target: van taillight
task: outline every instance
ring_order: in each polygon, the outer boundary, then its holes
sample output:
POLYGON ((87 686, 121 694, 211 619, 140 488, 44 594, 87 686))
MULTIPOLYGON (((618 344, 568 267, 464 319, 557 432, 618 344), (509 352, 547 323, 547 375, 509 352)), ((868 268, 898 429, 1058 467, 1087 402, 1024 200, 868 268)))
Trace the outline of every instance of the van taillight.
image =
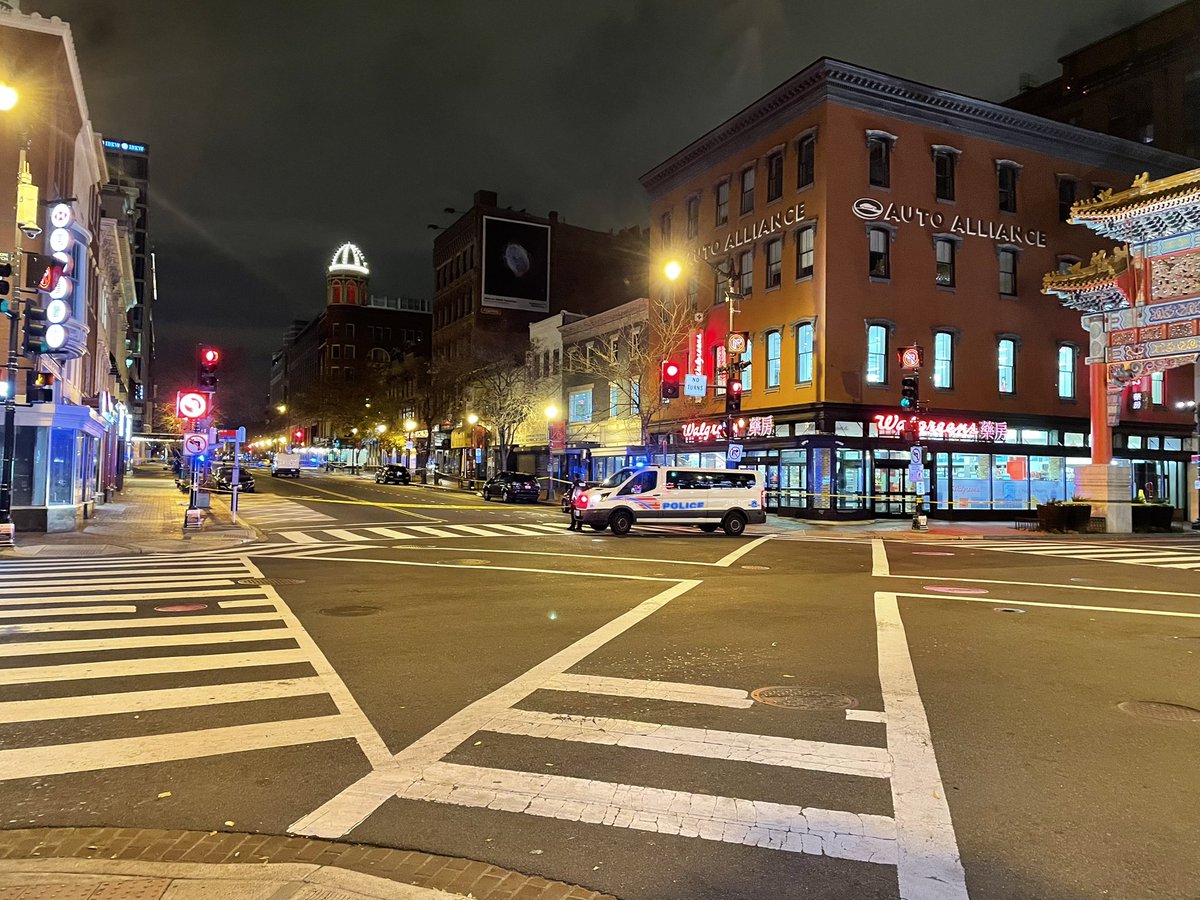
POLYGON ((760 508, 765 510, 765 489, 760 489, 760 508))
POLYGON ((588 492, 581 492, 574 498, 574 506, 578 509, 586 509, 588 506, 588 492))

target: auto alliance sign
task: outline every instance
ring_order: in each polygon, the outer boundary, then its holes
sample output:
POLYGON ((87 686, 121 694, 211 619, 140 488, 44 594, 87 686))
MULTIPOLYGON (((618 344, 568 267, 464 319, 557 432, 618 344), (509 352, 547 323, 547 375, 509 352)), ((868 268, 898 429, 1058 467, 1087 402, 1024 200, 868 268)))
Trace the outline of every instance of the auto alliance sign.
POLYGON ((863 197, 854 201, 852 208, 855 216, 867 221, 879 221, 897 224, 906 224, 914 222, 920 227, 946 230, 951 233, 1034 247, 1046 247, 1046 237, 1044 232, 1016 225, 957 215, 947 219, 946 214, 936 210, 932 211, 910 205, 891 202, 885 204, 875 198, 863 197))

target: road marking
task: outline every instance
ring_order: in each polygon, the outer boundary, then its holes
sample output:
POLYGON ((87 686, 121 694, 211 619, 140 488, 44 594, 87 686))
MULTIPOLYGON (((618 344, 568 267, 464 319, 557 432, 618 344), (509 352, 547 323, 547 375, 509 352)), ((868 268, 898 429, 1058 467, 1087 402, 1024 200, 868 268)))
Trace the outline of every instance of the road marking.
POLYGON ((365 528, 368 531, 386 538, 397 539, 408 538, 407 534, 385 527, 374 526, 365 528))
POLYGON ((297 531, 288 531, 279 533, 284 539, 298 544, 315 543, 319 543, 320 539, 305 532, 297 531))
MULTIPOLYGON (((5 585, 3 589, 6 595, 19 594, 41 594, 55 592, 62 590, 76 590, 83 587, 91 588, 91 592, 106 591, 119 591, 127 588, 144 584, 147 580, 144 576, 140 578, 125 578, 118 580, 77 580, 41 583, 35 586, 13 587, 5 585)), ((230 577, 218 578, 207 576, 171 576, 172 583, 178 583, 180 587, 206 587, 232 584, 234 576, 241 573, 230 573, 230 577)))
POLYGON ((591 559, 607 561, 625 561, 661 565, 677 565, 715 567, 719 563, 674 559, 669 559, 599 554, 575 553, 555 551, 520 550, 459 546, 447 547, 416 545, 404 545, 404 549, 410 549, 434 552, 481 552, 479 553, 553 557, 573 559, 591 559))
MULTIPOLYGON (((570 577, 613 579, 657 582, 678 583, 679 579, 666 577, 611 573, 574 571, 525 567, 514 567, 490 565, 488 571, 495 572, 500 571, 522 573, 543 574, 570 577)), ((478 567, 473 565, 462 565, 451 563, 432 562, 428 563, 409 560, 396 560, 373 558, 349 558, 343 557, 338 560, 344 563, 377 564, 411 567, 450 569, 468 569, 478 571, 478 567)), ((368 546, 361 549, 373 549, 368 546)))
MULTIPOLYGON (((1135 608, 1079 605, 1021 600, 1006 601, 1025 607, 1039 607, 1101 612, 1120 613, 1166 617, 1191 618, 1200 618, 1200 613, 1180 612, 1135 608)), ((908 593, 899 593, 895 596, 927 599, 960 600, 995 604, 1000 601, 994 598, 939 595, 908 593)))
POLYGON ((110 694, 72 696, 56 698, 12 701, 0 703, 0 724, 75 718, 182 708, 326 694, 319 676, 270 681, 207 685, 178 688, 123 692, 110 694))
MULTIPOLYGON (((1093 591, 1109 593, 1120 593, 1193 598, 1200 598, 1200 593, 1194 593, 1086 585, 996 580, 973 578, 945 577, 940 576, 935 580, 940 581, 960 582, 1014 586, 1048 588, 1071 590, 1093 591)), ((912 575, 890 574, 890 578, 911 579, 927 581, 931 580, 930 575, 912 575)))
MULTIPOLYGON (((71 616, 81 616, 124 613, 136 613, 139 607, 131 605, 129 606, 106 606, 54 607, 40 606, 35 609, 7 610, 0 609, 0 619, 6 619, 24 617, 71 616)), ((117 620, 123 622, 128 620, 117 620)))
POLYGON ((302 663, 309 663, 308 658, 298 649, 280 649, 249 652, 173 657, 151 657, 138 659, 18 668, 0 668, 0 685, 8 685, 161 674, 302 663))
POLYGON ((326 529, 324 533, 333 536, 342 540, 353 541, 361 541, 369 539, 356 532, 343 529, 326 529))
POLYGON ((642 749, 674 754, 887 779, 892 772, 887 751, 883 748, 822 742, 670 725, 604 717, 566 715, 521 709, 509 709, 488 723, 486 731, 540 738, 642 749))
MULTIPOLYGON (((554 676, 561 674, 677 597, 699 585, 701 581, 687 580, 673 584, 560 651, 508 683, 459 711, 393 757, 395 765, 418 777, 423 769, 435 763, 499 714, 531 694, 554 676)), ((288 831, 330 837, 342 837, 374 812, 396 792, 398 772, 376 770, 348 787, 314 811, 291 825, 288 831)))
POLYGON ((511 534, 526 536, 541 535, 542 532, 531 530, 531 527, 521 527, 499 523, 490 523, 489 527, 511 534))
POLYGON ((893 864, 897 863, 897 825, 888 817, 582 779, 571 777, 437 762, 423 771, 420 777, 396 784, 397 797, 516 812, 554 819, 583 822, 874 863, 893 864))
MULTIPOLYGON (((29 624, 18 623, 2 626, 4 635, 15 634, 55 632, 79 632, 91 630, 117 630, 262 621, 279 621, 279 614, 272 612, 260 613, 238 614, 164 615, 151 618, 141 618, 89 621, 43 622, 29 624)), ((39 611, 44 616, 58 612, 44 609, 39 611)), ((10 613, 0 610, 0 618, 6 618, 10 613)), ((267 604, 268 600, 257 600, 250 603, 267 604)), ((138 607, 118 608, 136 612, 138 607)), ((188 637, 189 632, 172 637, 188 637)), ((0 648, 0 656, 4 655, 4 650, 0 648)), ((5 648, 10 645, 5 644, 0 647, 5 648)))
POLYGON ((872 576, 887 576, 891 573, 885 547, 883 541, 879 539, 872 539, 871 543, 872 551, 872 576))
MULTIPOLYGON (((60 595, 43 598, 47 604, 89 603, 94 604, 102 603, 140 601, 173 600, 191 600, 195 598, 227 596, 246 596, 260 591, 257 587, 249 587, 202 590, 195 590, 190 584, 186 591, 125 592, 110 594, 88 594, 60 595)), ((15 605, 27 605, 41 601, 41 597, 22 597, 8 598, 0 598, 0 606, 15 605)))
POLYGON ((496 533, 485 529, 469 525, 447 524, 446 527, 455 531, 480 536, 495 537, 496 533))
POLYGON ((1056 559, 1076 559, 1108 562, 1120 564, 1166 567, 1180 568, 1200 564, 1200 555, 1193 551, 1148 545, 1136 546, 1124 545, 1115 547, 1110 545, 1091 543, 1027 542, 970 541, 956 543, 955 547, 994 552, 1018 553, 1056 559))
POLYGON ((859 709, 847 709, 845 713, 847 721, 858 721, 880 723, 886 723, 887 719, 886 714, 880 711, 876 711, 859 709))
POLYGON ((905 632, 895 593, 875 592, 880 685, 887 717, 887 750, 895 767, 890 781, 897 840, 897 862, 900 897, 924 900, 966 900, 968 895, 958 848, 924 708, 919 693, 905 632))
POLYGON ((0 751, 0 781, 96 770, 99 758, 108 762, 103 768, 124 767, 353 738, 345 718, 340 715, 267 722, 172 733, 59 745, 44 745, 0 751))
POLYGON ((746 690, 694 684, 632 679, 563 672, 548 679, 541 689, 588 693, 644 699, 651 699, 738 708, 749 708, 755 704, 746 690))
POLYGON ((140 635, 125 637, 109 637, 91 640, 63 638, 47 641, 4 643, 2 652, 5 657, 14 657, 157 647, 204 646, 231 643, 247 643, 291 639, 293 635, 287 627, 269 629, 170 635, 140 635))
POLYGON ((716 561, 714 565, 721 567, 729 567, 736 561, 754 549, 772 538, 774 535, 766 535, 757 538, 743 545, 716 561))
POLYGON ((408 526, 411 530, 438 537, 457 537, 456 533, 447 530, 442 528, 438 528, 431 526, 408 526))
POLYGON ((218 601, 218 607, 223 608, 239 608, 263 606, 273 611, 277 608, 269 599, 246 599, 238 600, 218 601))

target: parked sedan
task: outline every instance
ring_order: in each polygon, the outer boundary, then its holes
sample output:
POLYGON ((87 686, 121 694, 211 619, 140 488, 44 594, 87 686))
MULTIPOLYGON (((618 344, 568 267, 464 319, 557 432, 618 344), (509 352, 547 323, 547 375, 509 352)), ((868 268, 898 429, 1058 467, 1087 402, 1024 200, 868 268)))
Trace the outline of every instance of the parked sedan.
POLYGON ((410 484, 411 477, 409 471, 406 466, 394 464, 380 465, 376 471, 375 479, 376 483, 383 484, 399 484, 406 485, 410 484))
POLYGON ((489 500, 498 497, 505 502, 538 502, 540 489, 535 476, 517 472, 501 472, 494 476, 485 483, 482 492, 483 500, 489 500))
MULTIPOLYGON (((233 466, 222 466, 215 469, 211 477, 211 483, 217 491, 232 491, 233 466)), ((255 492, 255 480, 253 474, 245 467, 240 467, 238 488, 241 493, 250 493, 255 492)))

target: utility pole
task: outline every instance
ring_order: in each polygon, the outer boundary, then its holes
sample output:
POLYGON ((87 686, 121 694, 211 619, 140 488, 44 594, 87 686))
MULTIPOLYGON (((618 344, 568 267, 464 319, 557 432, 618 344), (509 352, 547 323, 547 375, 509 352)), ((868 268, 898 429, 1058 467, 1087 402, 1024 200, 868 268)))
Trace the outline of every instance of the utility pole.
MULTIPOLYGON (((20 338, 22 327, 22 273, 23 235, 21 218, 22 194, 33 186, 26 155, 29 140, 22 134, 19 151, 17 200, 15 208, 14 251, 12 262, 12 309, 7 313, 9 321, 8 348, 5 378, 3 455, 0 459, 0 546, 14 544, 14 527, 12 521, 12 499, 15 470, 16 428, 15 417, 20 338)), ((36 214, 36 192, 32 202, 36 214)))

